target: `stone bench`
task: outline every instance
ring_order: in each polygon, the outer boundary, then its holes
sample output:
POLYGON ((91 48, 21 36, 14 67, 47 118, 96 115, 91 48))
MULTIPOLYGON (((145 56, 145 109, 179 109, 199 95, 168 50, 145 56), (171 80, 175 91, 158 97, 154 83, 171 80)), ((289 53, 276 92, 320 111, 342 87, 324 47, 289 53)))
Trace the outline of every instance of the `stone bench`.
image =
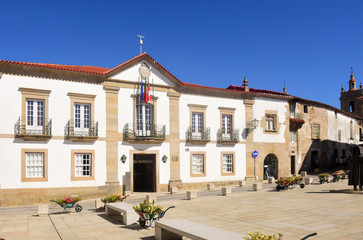
POLYGON ((191 239, 206 240, 211 240, 209 239, 218 240, 232 240, 236 239, 241 240, 242 238, 242 234, 237 233, 222 229, 198 223, 183 219, 170 219, 158 222, 155 222, 155 240, 171 240, 182 239, 183 236, 191 239))
POLYGON ((122 220, 123 224, 128 225, 136 222, 139 220, 139 216, 132 207, 132 205, 128 203, 120 202, 117 202, 113 203, 107 203, 105 206, 105 211, 106 215, 110 216, 115 215, 122 215, 122 220))

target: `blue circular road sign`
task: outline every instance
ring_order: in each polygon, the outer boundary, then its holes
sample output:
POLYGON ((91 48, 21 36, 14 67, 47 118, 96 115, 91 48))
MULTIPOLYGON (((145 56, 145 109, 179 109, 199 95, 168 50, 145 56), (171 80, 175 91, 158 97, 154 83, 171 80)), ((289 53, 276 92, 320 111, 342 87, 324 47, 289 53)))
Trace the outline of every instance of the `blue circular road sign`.
POLYGON ((255 159, 258 155, 258 152, 256 150, 254 151, 253 151, 252 155, 255 159))

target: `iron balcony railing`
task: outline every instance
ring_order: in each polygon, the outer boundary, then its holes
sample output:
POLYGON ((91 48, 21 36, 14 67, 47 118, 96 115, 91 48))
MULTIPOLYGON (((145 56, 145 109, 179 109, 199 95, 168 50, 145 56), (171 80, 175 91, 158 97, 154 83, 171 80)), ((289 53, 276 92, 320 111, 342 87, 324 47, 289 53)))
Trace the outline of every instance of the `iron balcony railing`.
POLYGON ((52 121, 51 119, 39 118, 36 117, 32 118, 23 118, 19 117, 18 121, 15 123, 14 128, 14 132, 16 136, 30 136, 34 135, 41 136, 49 136, 49 138, 52 134, 52 121))
POLYGON ((127 140, 135 139, 142 140, 148 140, 146 139, 155 140, 165 140, 166 136, 166 127, 165 125, 155 124, 139 124, 139 125, 131 123, 126 123, 123 130, 124 134, 124 139, 127 140))
POLYGON ((87 122, 79 121, 69 120, 65 127, 65 136, 70 137, 98 137, 98 122, 96 121, 91 121, 87 122))
POLYGON ((186 140, 189 141, 210 141, 210 128, 202 128, 200 132, 194 131, 193 133, 192 128, 193 127, 188 127, 187 131, 186 132, 186 140))
POLYGON ((225 143, 232 142, 238 142, 239 140, 239 129, 237 129, 231 130, 231 133, 229 134, 224 134, 220 128, 217 133, 217 141, 220 142, 227 142, 225 143))

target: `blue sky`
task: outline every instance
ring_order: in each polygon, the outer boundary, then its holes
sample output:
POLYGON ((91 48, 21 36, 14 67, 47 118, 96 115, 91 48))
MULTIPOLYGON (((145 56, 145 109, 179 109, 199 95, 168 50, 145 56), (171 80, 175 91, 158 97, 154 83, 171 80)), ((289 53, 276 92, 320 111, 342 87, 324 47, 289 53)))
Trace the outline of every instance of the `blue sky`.
POLYGON ((241 86, 244 75, 249 81, 249 87, 278 91, 282 91, 284 80, 289 94, 312 100, 323 102, 339 108, 340 87, 343 83, 347 90, 351 65, 354 69, 357 85, 362 81, 363 64, 362 60, 363 52, 363 1, 357 0, 340 1, 330 0, 291 0, 207 1, 139 1, 5 1, 1 3, 0 25, 1 29, 0 48, 0 59, 16 61, 99 66, 111 68, 139 54, 138 33, 145 36, 143 49, 157 61, 182 81, 216 87, 224 88, 232 84, 241 86))

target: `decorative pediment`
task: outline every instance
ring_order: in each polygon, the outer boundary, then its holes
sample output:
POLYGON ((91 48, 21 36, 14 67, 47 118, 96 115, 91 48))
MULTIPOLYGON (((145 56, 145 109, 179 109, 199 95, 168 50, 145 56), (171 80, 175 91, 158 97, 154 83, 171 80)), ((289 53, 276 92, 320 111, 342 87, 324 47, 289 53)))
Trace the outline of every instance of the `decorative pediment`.
POLYGON ((150 84, 169 86, 175 87, 176 86, 181 85, 181 82, 174 76, 163 67, 152 59, 148 54, 142 54, 137 57, 118 66, 114 68, 107 73, 107 78, 109 79, 126 81, 133 82, 140 82, 141 77, 140 74, 140 66, 142 69, 145 65, 150 69, 150 74, 148 77, 150 84))

